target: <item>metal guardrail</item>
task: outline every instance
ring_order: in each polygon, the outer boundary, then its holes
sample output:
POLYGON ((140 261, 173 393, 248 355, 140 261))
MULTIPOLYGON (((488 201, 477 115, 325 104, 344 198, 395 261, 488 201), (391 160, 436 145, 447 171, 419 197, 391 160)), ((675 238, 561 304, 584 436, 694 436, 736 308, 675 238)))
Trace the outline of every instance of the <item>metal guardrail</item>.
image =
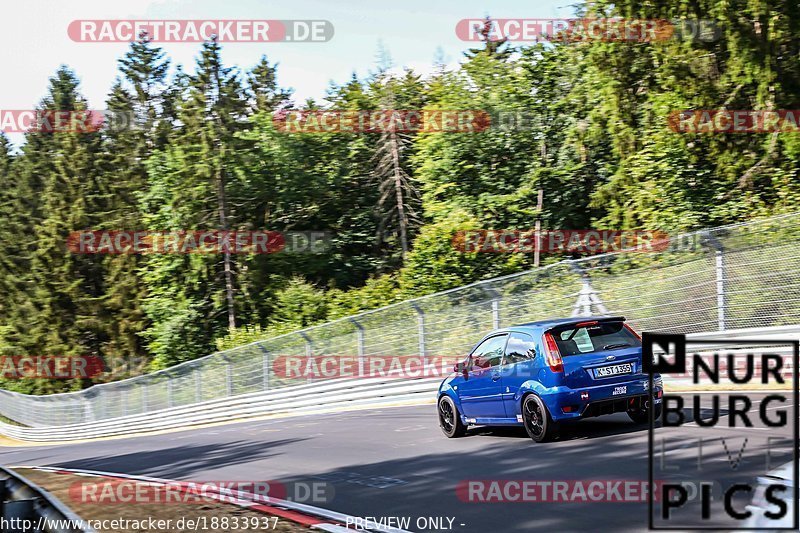
MULTIPOLYGON (((215 354, 148 375, 92 387, 79 392, 41 396, 31 396, 0 390, 0 415, 28 427, 47 430, 61 425, 63 434, 81 427, 93 427, 120 419, 154 418, 177 409, 195 411, 207 405, 223 405, 250 397, 271 397, 272 393, 306 384, 305 378, 287 378, 274 368, 277 356, 343 355, 370 358, 385 356, 436 358, 464 354, 478 337, 494 327, 553 317, 605 312, 625 316, 640 330, 690 334, 800 324, 800 269, 797 262, 797 249, 800 242, 800 212, 675 236, 666 248, 648 254, 630 251, 563 261, 525 272, 489 280, 400 303, 215 354)), ((0 424, 0 434, 17 435, 24 429, 0 424)))
MULTIPOLYGON (((270 415, 317 413, 328 411, 338 411, 361 407, 395 404, 406 402, 421 403, 433 401, 442 377, 410 379, 399 377, 336 379, 210 401, 183 407, 170 408, 154 412, 74 425, 46 427, 20 427, 0 423, 0 433, 19 440, 37 442, 53 442, 88 439, 179 428, 211 423, 226 422, 270 415)), ((687 340, 695 338, 712 339, 716 338, 735 341, 745 339, 777 340, 800 339, 800 325, 782 327, 747 329, 725 332, 707 332, 688 335, 687 340)), ((665 384, 689 384, 687 380, 663 375, 665 384)))
POLYGON ((186 427, 194 425, 233 421, 268 415, 314 413, 358 407, 405 402, 433 400, 441 377, 410 380, 394 378, 386 379, 351 379, 333 380, 322 383, 292 387, 269 392, 252 394, 210 401, 199 404, 85 424, 31 428, 0 424, 0 433, 19 440, 35 442, 55 442, 87 439, 186 427))
POLYGON ((8 533, 28 533, 32 532, 53 533, 95 533, 94 529, 48 492, 10 469, 0 466, 0 531, 8 533))

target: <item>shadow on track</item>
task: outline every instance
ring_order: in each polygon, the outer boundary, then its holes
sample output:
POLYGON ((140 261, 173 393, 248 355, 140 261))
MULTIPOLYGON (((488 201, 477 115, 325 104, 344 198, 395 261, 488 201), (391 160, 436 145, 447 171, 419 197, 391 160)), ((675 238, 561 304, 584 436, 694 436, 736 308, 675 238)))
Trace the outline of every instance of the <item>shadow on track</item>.
POLYGON ((208 445, 186 445, 118 455, 109 454, 104 457, 57 463, 59 467, 113 472, 118 473, 147 475, 159 478, 165 466, 169 467, 170 477, 174 479, 184 479, 191 478, 193 473, 199 469, 234 465, 276 457, 288 452, 292 445, 307 439, 295 438, 266 442, 256 442, 236 441, 222 444, 208 445))
MULTIPOLYGON (((563 424, 561 427, 559 440, 571 440, 580 439, 584 440, 640 432, 647 432, 648 424, 635 424, 624 414, 617 414, 608 416, 589 418, 574 422, 563 424)), ((489 436, 493 437, 529 439, 523 427, 510 426, 502 427, 479 426, 468 430, 467 437, 474 436, 489 436)), ((684 408, 683 413, 685 423, 694 422, 696 419, 692 408, 684 408)), ((700 418, 704 420, 712 418, 715 413, 710 409, 700 409, 700 418)), ((728 415, 728 411, 720 408, 720 416, 728 415)), ((655 428, 662 427, 662 422, 657 421, 655 428)))

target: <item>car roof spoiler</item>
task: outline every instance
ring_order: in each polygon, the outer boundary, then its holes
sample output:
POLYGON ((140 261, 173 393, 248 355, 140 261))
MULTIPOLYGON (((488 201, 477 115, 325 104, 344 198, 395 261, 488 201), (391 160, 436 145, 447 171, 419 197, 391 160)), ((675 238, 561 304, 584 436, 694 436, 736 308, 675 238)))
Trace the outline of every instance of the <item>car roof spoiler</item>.
POLYGON ((558 324, 551 327, 546 331, 551 331, 557 329, 568 328, 572 328, 582 324, 589 325, 604 322, 625 322, 625 316, 598 316, 596 317, 576 317, 574 321, 569 321, 558 324))

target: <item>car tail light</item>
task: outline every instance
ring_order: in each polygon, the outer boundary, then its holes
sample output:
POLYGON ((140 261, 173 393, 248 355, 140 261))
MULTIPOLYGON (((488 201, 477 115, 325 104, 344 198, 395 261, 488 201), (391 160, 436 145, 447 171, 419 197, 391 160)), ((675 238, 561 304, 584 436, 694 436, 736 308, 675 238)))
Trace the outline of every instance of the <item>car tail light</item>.
POLYGON ((638 339, 641 341, 641 337, 629 324, 625 323, 622 325, 632 334, 638 339))
POLYGON ((582 322, 578 323, 574 326, 576 329, 579 328, 597 325, 599 321, 589 321, 585 322, 582 322))
POLYGON ((564 371, 562 358, 555 340, 550 332, 546 332, 543 337, 545 346, 546 359, 551 371, 560 373, 564 371))

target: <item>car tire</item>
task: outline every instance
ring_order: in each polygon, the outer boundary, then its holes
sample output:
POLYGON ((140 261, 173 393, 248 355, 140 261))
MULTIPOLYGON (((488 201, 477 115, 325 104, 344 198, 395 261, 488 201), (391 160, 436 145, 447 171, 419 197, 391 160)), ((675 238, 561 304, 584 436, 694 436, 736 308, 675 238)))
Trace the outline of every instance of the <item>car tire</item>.
MULTIPOLYGON (((649 409, 638 409, 634 410, 631 410, 627 412, 632 421, 638 424, 648 423, 649 419, 649 409)), ((654 405, 654 420, 657 421, 661 417, 662 411, 662 404, 654 405)))
POLYGON ((547 408, 539 397, 534 394, 530 394, 523 399, 522 406, 522 413, 523 423, 527 433, 536 442, 546 442, 555 438, 558 433, 558 424, 553 421, 547 408))
POLYGON ((466 426, 462 423, 460 415, 456 406, 452 399, 449 396, 445 395, 440 398, 438 405, 439 425, 445 435, 449 438, 457 438, 466 435, 466 426))

